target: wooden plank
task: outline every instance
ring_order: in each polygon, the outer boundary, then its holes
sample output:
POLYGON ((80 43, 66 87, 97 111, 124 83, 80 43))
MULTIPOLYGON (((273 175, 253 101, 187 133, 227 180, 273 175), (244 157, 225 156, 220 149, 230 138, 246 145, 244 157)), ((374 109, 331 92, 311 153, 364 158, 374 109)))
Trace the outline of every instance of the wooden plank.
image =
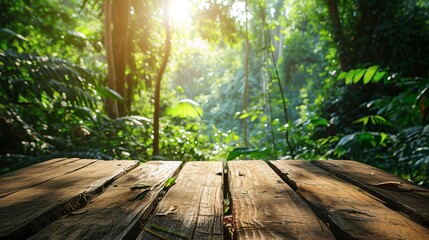
POLYGON ((56 166, 54 165, 59 165, 64 164, 60 162, 63 162, 67 160, 72 161, 72 160, 76 160, 79 158, 73 158, 69 159, 65 158, 54 158, 56 159, 52 159, 42 162, 23 168, 17 170, 6 174, 1 176, 0 177, 0 181, 4 181, 7 179, 11 178, 16 175, 22 175, 22 176, 26 175, 30 175, 44 170, 51 167, 51 165, 56 166))
POLYGON ((271 161, 272 166, 293 186, 296 188, 298 193, 306 199, 319 216, 329 222, 330 226, 337 238, 343 239, 429 239, 429 230, 411 220, 399 213, 387 207, 375 197, 355 186, 351 185, 321 169, 307 161, 291 160, 283 161, 271 161))
POLYGON ((223 239, 223 228, 222 224, 223 210, 223 196, 222 187, 223 179, 221 162, 188 162, 181 171, 177 177, 175 185, 169 190, 156 209, 154 214, 146 225, 144 229, 136 239, 161 239, 145 230, 148 230, 167 239, 184 239, 173 234, 177 234, 189 239, 223 239), (161 228, 166 230, 158 230, 161 228))
POLYGON ((1 198, 21 190, 32 187, 67 173, 75 171, 79 169, 95 162, 97 160, 86 160, 78 161, 78 158, 72 158, 70 159, 54 159, 41 163, 33 165, 23 169, 18 170, 0 178, 0 198, 1 198))
POLYGON ((429 189, 417 185, 398 177, 371 166, 354 161, 348 161, 342 160, 340 161, 313 161, 312 163, 321 168, 343 179, 356 185, 385 201, 387 206, 405 213, 413 220, 418 222, 425 226, 429 226, 429 189))
POLYGON ((19 175, 33 174, 33 173, 42 171, 47 168, 51 168, 49 167, 52 166, 64 164, 60 162, 63 162, 67 160, 70 161, 76 160, 79 158, 54 158, 56 159, 52 159, 35 164, 24 168, 19 169, 15 171, 8 173, 4 175, 0 176, 0 179, 6 179, 14 175, 21 174, 19 175))
POLYGON ((96 198, 89 204, 76 212, 58 220, 34 235, 30 239, 56 239, 63 240, 67 235, 67 239, 126 239, 135 238, 139 232, 139 228, 147 219, 151 211, 153 211, 164 186, 165 181, 175 173, 179 169, 181 162, 177 161, 154 161, 148 162, 137 168, 131 171, 112 184, 105 192, 96 198), (132 187, 141 186, 137 190, 132 187))
POLYGON ((263 161, 247 161, 232 161, 228 162, 228 170, 229 188, 231 195, 232 208, 237 230, 236 231, 237 239, 335 239, 330 231, 317 217, 306 203, 263 161))
POLYGON ((67 213, 75 210, 86 204, 96 195, 102 192, 106 186, 125 173, 138 165, 138 161, 98 161, 78 170, 63 175, 54 179, 24 190, 11 194, 0 199, 0 239, 20 239, 25 238, 67 213))

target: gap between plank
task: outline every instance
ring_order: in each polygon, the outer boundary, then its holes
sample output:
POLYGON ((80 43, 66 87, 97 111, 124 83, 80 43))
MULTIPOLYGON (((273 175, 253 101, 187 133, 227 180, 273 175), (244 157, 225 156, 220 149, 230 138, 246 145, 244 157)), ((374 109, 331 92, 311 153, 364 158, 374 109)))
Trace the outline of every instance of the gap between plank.
POLYGON ((237 238, 236 234, 233 233, 235 233, 237 229, 236 230, 235 220, 233 216, 233 204, 231 195, 229 187, 229 171, 227 162, 223 162, 222 164, 223 168, 223 173, 222 171, 223 177, 223 204, 224 208, 223 213, 223 225, 224 239, 236 240, 237 238), (226 222, 225 222, 227 217, 231 217, 233 218, 232 225, 232 233, 226 226, 226 222), (228 207, 229 207, 228 211, 225 211, 225 200, 229 201, 228 207))
MULTIPOLYGON (((153 216, 154 216, 156 208, 171 187, 170 188, 162 190, 154 201, 152 201, 148 207, 149 210, 147 214, 143 214, 143 215, 139 217, 138 221, 136 223, 124 237, 124 239, 136 239, 140 232, 144 231, 144 228, 149 219, 153 216)), ((171 176, 171 178, 176 178, 179 174, 183 168, 185 162, 182 161, 180 165, 176 170, 171 176)), ((166 181, 168 180, 167 178, 166 181)))

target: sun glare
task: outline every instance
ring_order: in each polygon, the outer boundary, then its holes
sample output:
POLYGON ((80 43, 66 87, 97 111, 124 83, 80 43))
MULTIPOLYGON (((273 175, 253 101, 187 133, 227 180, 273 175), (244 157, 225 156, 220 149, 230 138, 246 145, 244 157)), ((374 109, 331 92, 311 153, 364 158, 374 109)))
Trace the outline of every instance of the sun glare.
POLYGON ((188 27, 192 24, 192 19, 190 15, 191 8, 191 4, 189 0, 171 0, 170 3, 169 10, 169 14, 171 23, 177 26, 188 27))

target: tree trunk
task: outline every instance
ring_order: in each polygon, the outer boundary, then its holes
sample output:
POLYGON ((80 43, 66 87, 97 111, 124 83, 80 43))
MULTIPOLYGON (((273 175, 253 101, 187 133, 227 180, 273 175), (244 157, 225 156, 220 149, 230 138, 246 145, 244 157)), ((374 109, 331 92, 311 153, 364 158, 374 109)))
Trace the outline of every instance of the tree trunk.
POLYGON ((170 53, 171 43, 171 34, 168 15, 168 0, 164 0, 164 23, 166 35, 165 44, 165 49, 163 57, 162 64, 157 74, 156 78, 154 106, 154 121, 153 125, 154 125, 153 153, 153 157, 160 155, 159 146, 159 129, 160 107, 160 95, 161 83, 162 77, 167 65, 170 53))
POLYGON ((329 0, 327 1, 328 5, 329 15, 332 23, 334 38, 337 45, 341 70, 346 71, 351 67, 349 61, 349 57, 348 44, 347 44, 342 31, 340 17, 338 7, 338 0, 329 0))
MULTIPOLYGON (((111 0, 104 0, 104 9, 105 15, 104 26, 105 30, 104 37, 104 43, 106 51, 106 57, 108 68, 107 80, 107 84, 109 88, 116 91, 116 77, 114 63, 113 59, 112 32, 112 5, 111 0)), ((105 99, 105 108, 109 117, 112 118, 118 118, 118 104, 116 100, 109 98, 105 99)))
POLYGON ((116 76, 116 91, 123 97, 124 101, 118 104, 118 110, 119 116, 126 116, 126 106, 128 101, 130 101, 130 97, 126 93, 126 75, 125 73, 126 69, 127 57, 129 53, 127 47, 128 43, 128 31, 130 14, 131 2, 130 0, 121 0, 119 1, 113 1, 113 8, 115 11, 113 15, 113 23, 112 40, 115 72, 116 76))

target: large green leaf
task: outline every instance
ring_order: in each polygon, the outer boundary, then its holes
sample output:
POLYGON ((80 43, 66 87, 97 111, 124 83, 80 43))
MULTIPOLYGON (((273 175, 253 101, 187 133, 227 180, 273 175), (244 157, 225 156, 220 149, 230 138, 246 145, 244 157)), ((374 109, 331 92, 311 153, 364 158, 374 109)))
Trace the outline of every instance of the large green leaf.
POLYGON ((202 116, 203 115, 203 111, 199 104, 196 102, 190 99, 185 99, 181 100, 177 103, 170 106, 166 109, 165 114, 174 117, 188 118, 187 117, 193 118, 197 118, 202 116))
POLYGON ((103 97, 109 98, 120 101, 123 101, 123 97, 117 92, 109 88, 105 87, 97 87, 96 90, 99 95, 103 97))

